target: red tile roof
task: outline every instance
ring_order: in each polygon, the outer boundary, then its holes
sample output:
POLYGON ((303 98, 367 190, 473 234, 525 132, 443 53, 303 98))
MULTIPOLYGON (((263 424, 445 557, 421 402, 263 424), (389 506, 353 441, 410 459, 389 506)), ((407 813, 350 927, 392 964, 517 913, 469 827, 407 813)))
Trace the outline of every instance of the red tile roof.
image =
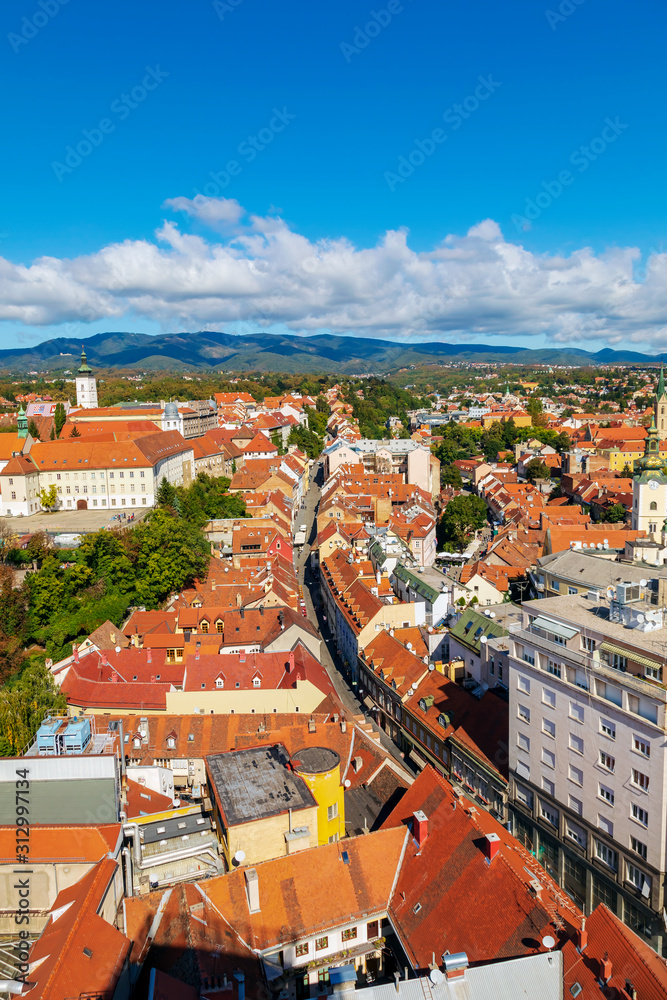
POLYGON ((127 783, 127 798, 126 815, 130 818, 148 815, 173 809, 173 801, 171 797, 148 788, 140 783, 128 778, 127 783))
POLYGON ((638 1000, 663 1000, 667 995, 667 963, 650 946, 621 921, 603 904, 599 904, 586 921, 587 945, 579 952, 573 940, 563 946, 564 985, 566 996, 573 996, 572 988, 576 982, 583 988, 578 995, 581 1000, 627 1000, 626 983, 630 981, 637 992, 638 1000), (611 977, 604 990, 599 983, 602 962, 606 954, 611 963, 611 977))
MULTIPOLYGON (((111 853, 115 853, 121 834, 121 825, 117 823, 98 825, 56 825, 30 824, 30 858, 33 863, 73 862, 95 864, 111 853)), ((16 826, 0 826, 0 864, 16 863, 16 826)))
POLYGON ((465 799, 458 799, 450 784, 428 765, 384 823, 383 828, 404 827, 418 809, 427 816, 428 835, 420 848, 411 836, 405 854, 390 909, 390 918, 413 969, 427 970, 434 954, 438 963, 444 952, 466 952, 472 964, 530 954, 542 949, 541 942, 546 933, 562 940, 581 924, 581 913, 523 846, 494 818, 465 799), (484 851, 487 833, 499 837, 498 855, 489 864, 484 851))
POLYGON ((46 927, 31 949, 29 960, 32 966, 28 979, 35 984, 26 995, 32 1000, 67 1000, 90 992, 92 986, 99 994, 112 996, 130 953, 132 942, 97 913, 118 867, 117 862, 105 858, 78 882, 58 894, 46 927))

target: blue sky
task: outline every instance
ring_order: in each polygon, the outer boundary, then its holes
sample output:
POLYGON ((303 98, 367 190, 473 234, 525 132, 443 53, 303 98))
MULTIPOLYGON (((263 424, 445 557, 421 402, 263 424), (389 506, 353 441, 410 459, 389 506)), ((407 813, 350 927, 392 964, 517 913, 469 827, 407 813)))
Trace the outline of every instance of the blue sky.
POLYGON ((380 336, 552 343, 648 345, 664 337, 665 282, 662 273, 667 209, 663 179, 667 136, 663 70, 666 11, 661 0, 584 0, 440 3, 417 0, 312 2, 251 0, 92 4, 77 0, 5 0, 0 16, 2 127, 0 254, 8 262, 0 276, 0 346, 108 329, 177 330, 261 322, 298 332, 332 329, 380 336), (298 244, 317 256, 329 249, 317 290, 299 266, 296 290, 281 263, 298 244), (275 284, 238 291, 239 273, 228 269, 230 252, 236 265, 259 260, 275 284), (164 206, 169 199, 194 199, 197 192, 240 204, 247 214, 222 209, 223 225, 199 205, 164 206), (193 262, 223 249, 225 271, 186 288, 193 262), (378 253, 369 268, 363 252, 382 245, 386 231, 406 229, 408 251, 378 253), (449 234, 457 264, 434 267, 430 256, 449 234), (155 237, 165 220, 198 247, 155 237), (386 275, 390 303, 368 302, 378 276, 386 275), (568 290, 548 301, 563 260, 567 260, 568 290), (158 275, 144 285, 146 270, 166 263, 172 274, 164 288, 158 275), (485 220, 495 220, 498 230, 465 236, 485 220), (645 287, 643 261, 652 254, 651 288, 645 287), (510 260, 514 243, 523 247, 519 272, 510 260), (93 136, 89 155, 66 154, 93 136), (141 240, 161 250, 142 261, 141 240), (280 217, 283 231, 277 242, 269 220, 280 217), (611 254, 610 248, 631 248, 641 255, 611 254), (416 292, 412 268, 425 265, 416 292), (105 247, 124 247, 109 264, 105 247), (462 273, 460 257, 473 258, 472 270, 462 273), (507 286, 520 271, 519 284, 508 298, 507 286), (543 271, 538 295, 530 275, 543 271), (476 313, 475 288, 486 289, 476 313), (348 267, 341 287, 335 276, 348 267))

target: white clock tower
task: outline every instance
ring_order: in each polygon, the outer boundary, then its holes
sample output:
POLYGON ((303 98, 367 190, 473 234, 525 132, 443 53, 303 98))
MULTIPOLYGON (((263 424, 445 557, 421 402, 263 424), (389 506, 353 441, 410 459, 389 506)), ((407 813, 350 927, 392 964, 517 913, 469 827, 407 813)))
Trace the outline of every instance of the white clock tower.
POLYGON ((81 365, 77 372, 76 381, 76 389, 77 407, 86 408, 97 408, 98 404, 96 380, 93 374, 92 369, 88 366, 85 351, 82 345, 81 365))
POLYGON ((632 529, 643 531, 655 542, 661 543, 667 512, 667 455, 661 455, 659 432, 653 419, 646 439, 644 456, 635 462, 633 481, 632 529))

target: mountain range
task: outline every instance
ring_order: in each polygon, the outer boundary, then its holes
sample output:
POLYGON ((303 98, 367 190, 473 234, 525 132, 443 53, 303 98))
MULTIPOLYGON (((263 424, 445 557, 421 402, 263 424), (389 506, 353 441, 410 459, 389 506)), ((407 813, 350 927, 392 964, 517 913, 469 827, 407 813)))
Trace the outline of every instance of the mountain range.
MULTIPOLYGON (((382 373, 417 364, 476 361, 524 364, 563 364, 586 365, 653 362, 656 357, 632 351, 604 349, 594 353, 569 347, 539 349, 471 344, 393 342, 371 338, 319 335, 308 337, 259 333, 243 336, 208 331, 159 335, 124 332, 100 333, 84 340, 89 364, 98 368, 156 370, 279 371, 289 373, 339 372, 343 374, 382 373)), ((55 338, 31 347, 0 351, 0 370, 16 372, 34 371, 56 373, 77 367, 82 341, 72 338, 55 338)))

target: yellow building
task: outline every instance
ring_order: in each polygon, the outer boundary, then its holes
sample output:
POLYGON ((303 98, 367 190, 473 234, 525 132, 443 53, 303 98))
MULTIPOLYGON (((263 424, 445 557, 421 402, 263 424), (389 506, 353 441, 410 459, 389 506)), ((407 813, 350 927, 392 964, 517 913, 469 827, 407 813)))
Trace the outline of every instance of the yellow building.
POLYGON ((321 747, 307 747, 293 754, 292 765, 295 772, 302 777, 318 804, 317 828, 319 845, 335 842, 345 836, 344 791, 340 775, 340 757, 334 750, 321 747))
POLYGON ((598 451, 599 455, 604 458, 608 468, 612 471, 622 471, 626 465, 632 470, 634 466, 634 462, 643 456, 644 452, 644 439, 637 441, 625 442, 619 447, 607 448, 603 448, 598 451))
POLYGON ((284 745, 274 744, 207 756, 206 761, 207 783, 212 804, 212 818, 216 827, 228 868, 254 865, 339 839, 345 832, 343 789, 340 780, 340 756, 327 748, 307 748, 297 753, 292 761, 284 745))

